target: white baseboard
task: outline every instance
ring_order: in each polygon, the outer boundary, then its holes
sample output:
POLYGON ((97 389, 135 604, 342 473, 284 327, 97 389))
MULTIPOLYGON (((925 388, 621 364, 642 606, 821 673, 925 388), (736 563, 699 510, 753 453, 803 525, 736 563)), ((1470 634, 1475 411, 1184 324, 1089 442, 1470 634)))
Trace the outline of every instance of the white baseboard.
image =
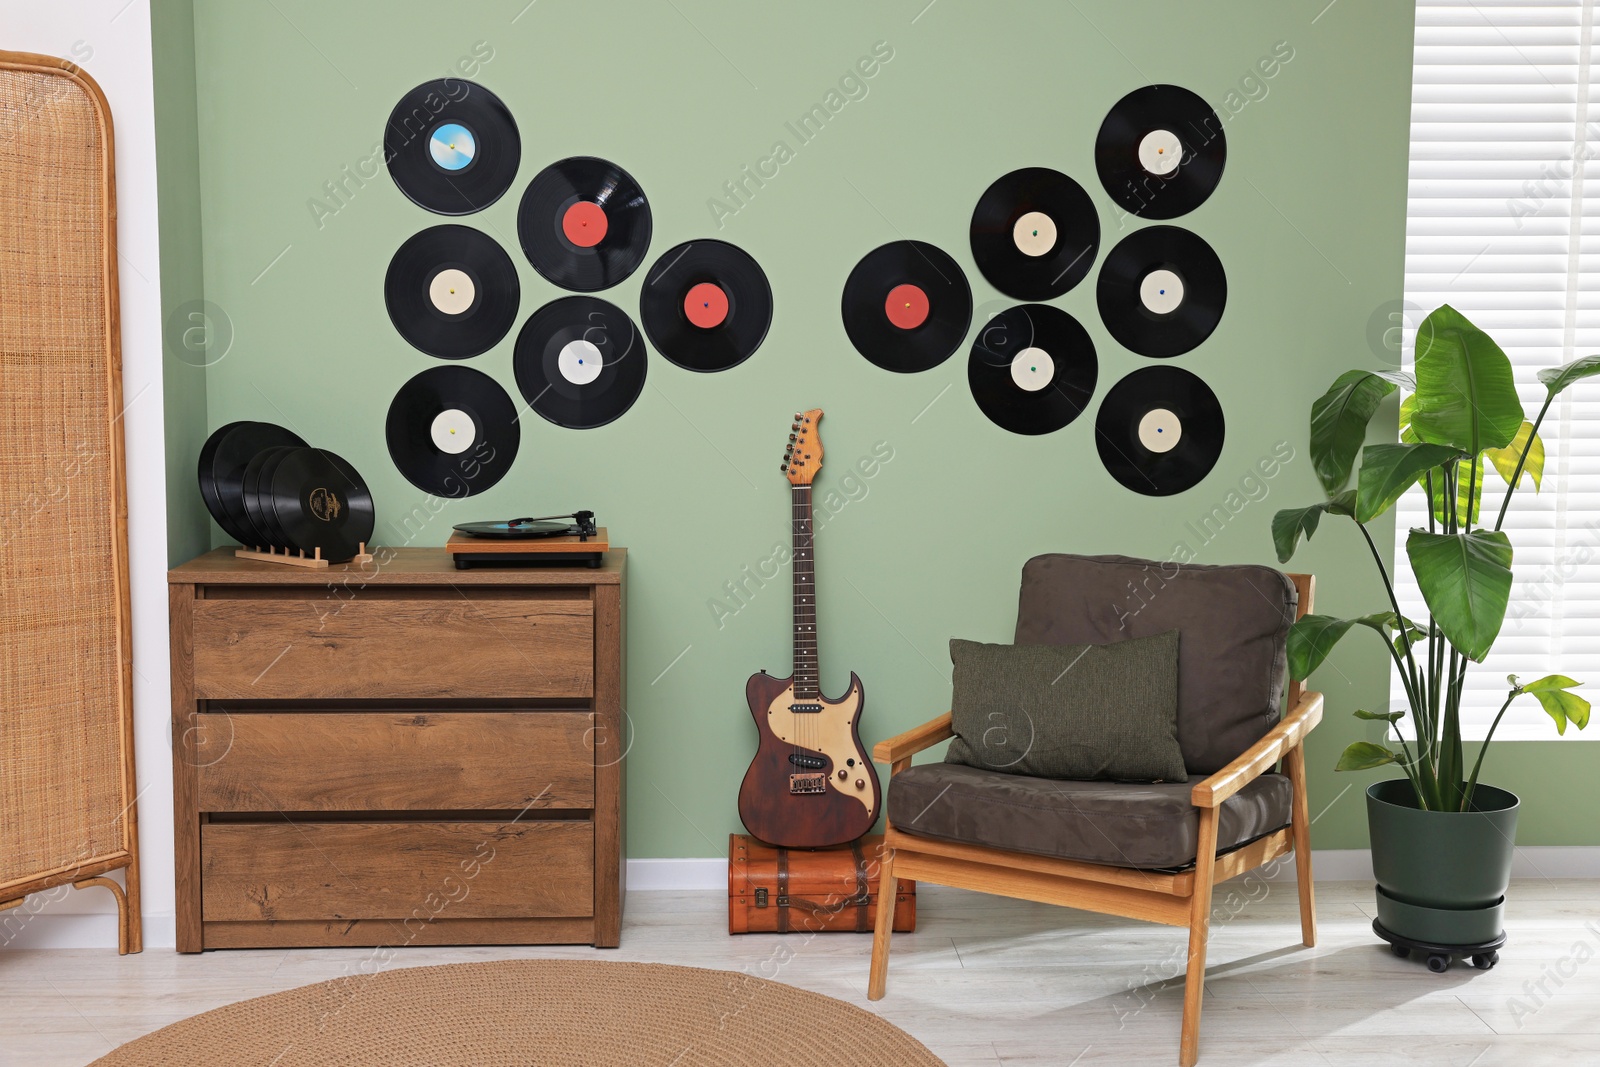
MULTIPOLYGON (((116 942, 115 921, 109 900, 102 901, 103 910, 81 893, 56 902, 46 902, 41 894, 13 911, 0 913, 0 949, 59 949, 114 948, 116 942)), ((685 891, 725 893, 727 882, 727 860, 721 857, 704 858, 630 859, 627 864, 627 888, 634 892, 685 891)), ((1600 879, 1600 846, 1527 846, 1517 848, 1513 869, 1514 878, 1600 879)), ((1318 881, 1372 881, 1371 855, 1364 849, 1344 850, 1317 850, 1312 853, 1313 870, 1318 881)), ((147 949, 171 949, 175 944, 175 920, 172 915, 144 915, 144 938, 147 949)), ((1295 867, 1291 861, 1282 863, 1267 876, 1273 880, 1293 880, 1295 867)))

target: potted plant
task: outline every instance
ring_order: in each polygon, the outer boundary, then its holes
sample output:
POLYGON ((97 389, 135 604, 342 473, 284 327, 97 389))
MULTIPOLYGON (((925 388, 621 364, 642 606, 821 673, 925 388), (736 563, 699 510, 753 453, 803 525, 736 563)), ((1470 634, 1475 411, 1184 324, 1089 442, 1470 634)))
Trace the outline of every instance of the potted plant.
MULTIPOLYGON (((1311 409, 1310 456, 1327 498, 1323 503, 1277 512, 1271 526, 1279 562, 1290 560, 1302 535, 1309 540, 1326 514, 1351 520, 1365 540, 1389 598, 1381 610, 1356 619, 1307 614, 1288 634, 1289 669, 1297 681, 1311 675, 1345 634, 1356 628, 1377 632, 1389 652, 1406 697, 1404 711, 1354 711, 1357 718, 1385 723, 1383 743, 1361 740, 1348 745, 1336 767, 1343 772, 1396 764, 1405 774, 1367 789, 1369 826, 1377 886, 1378 929, 1403 955, 1406 941, 1476 952, 1475 964, 1492 966, 1511 866, 1518 798, 1509 791, 1480 783, 1479 776, 1494 732, 1513 700, 1530 695, 1553 718, 1557 731, 1587 725, 1591 705, 1572 691, 1580 683, 1559 674, 1525 682, 1509 675, 1507 696, 1469 767, 1461 735, 1460 709, 1466 670, 1485 659, 1501 630, 1512 586, 1514 546, 1501 527, 1518 486, 1543 481, 1544 448, 1537 432, 1554 398, 1574 382, 1600 373, 1600 354, 1539 373, 1547 394, 1535 420, 1528 421, 1514 386, 1512 364, 1496 342, 1447 304, 1434 311, 1418 328, 1414 374, 1353 370, 1341 375, 1311 409), (1407 534, 1405 557, 1426 605, 1427 619, 1404 618, 1384 558, 1367 527, 1419 482, 1429 501, 1427 525, 1407 534), (1368 424, 1384 398, 1401 386, 1410 392, 1401 402, 1399 442, 1363 446, 1368 424), (1504 485, 1503 495, 1484 484, 1492 469, 1504 485), (1347 488, 1359 452, 1361 461, 1354 488, 1347 488)), ((1433 952, 1428 965, 1441 971, 1451 962, 1449 952, 1433 952)))

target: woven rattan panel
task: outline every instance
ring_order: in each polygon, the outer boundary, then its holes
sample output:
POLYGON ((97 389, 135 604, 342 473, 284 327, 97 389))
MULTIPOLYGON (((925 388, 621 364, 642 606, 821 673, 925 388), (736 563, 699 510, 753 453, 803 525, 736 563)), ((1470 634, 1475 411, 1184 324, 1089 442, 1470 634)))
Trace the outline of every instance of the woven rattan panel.
POLYGON ((108 237, 107 128, 94 96, 69 76, 0 68, 0 891, 63 868, 68 870, 124 850, 125 779, 123 765, 124 544, 113 373, 119 373, 111 330, 116 312, 106 257, 114 254, 114 237, 108 237))

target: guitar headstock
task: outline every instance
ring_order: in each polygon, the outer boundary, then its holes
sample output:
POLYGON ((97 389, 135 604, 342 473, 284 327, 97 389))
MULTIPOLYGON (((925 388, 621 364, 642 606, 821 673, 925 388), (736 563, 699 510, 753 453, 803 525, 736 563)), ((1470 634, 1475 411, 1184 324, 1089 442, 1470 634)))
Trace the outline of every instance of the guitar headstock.
POLYGON ((820 439, 819 424, 823 414, 822 409, 812 409, 804 412, 796 413, 792 424, 781 470, 786 474, 792 486, 810 485, 822 467, 823 451, 820 439))

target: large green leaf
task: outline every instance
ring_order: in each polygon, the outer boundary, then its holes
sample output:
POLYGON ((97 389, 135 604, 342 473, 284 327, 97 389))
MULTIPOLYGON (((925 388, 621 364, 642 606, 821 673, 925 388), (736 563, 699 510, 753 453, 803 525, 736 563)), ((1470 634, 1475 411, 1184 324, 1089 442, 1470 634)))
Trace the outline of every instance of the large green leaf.
POLYGON ((1586 727, 1590 717, 1591 703, 1568 690, 1583 684, 1568 677, 1560 675, 1550 675, 1520 687, 1523 692, 1532 694, 1556 723, 1558 734, 1564 735, 1568 721, 1582 729, 1586 727))
POLYGON ((1551 395, 1558 394, 1575 381, 1600 374, 1600 355, 1588 355, 1559 367, 1546 369, 1539 372, 1538 378, 1551 395))
POLYGON ((1356 457, 1365 439, 1367 426, 1383 399, 1395 390, 1397 384, 1410 384, 1410 376, 1399 372, 1352 370, 1341 375, 1323 396, 1313 402, 1310 429, 1310 449, 1314 469, 1328 496, 1336 495, 1346 486, 1356 457))
POLYGON ((1510 444, 1504 448, 1488 449, 1484 454, 1508 484, 1516 474, 1516 469, 1526 447, 1527 457, 1522 471, 1532 478, 1536 491, 1542 488, 1542 477, 1545 459, 1545 446, 1534 430, 1533 424, 1525 420, 1510 444))
MULTIPOLYGON (((1287 636, 1287 655, 1291 678, 1302 681, 1318 668, 1334 647, 1354 625, 1362 625, 1371 628, 1389 640, 1389 633, 1395 626, 1395 613, 1388 611, 1357 618, 1342 619, 1330 616, 1310 614, 1304 616, 1292 626, 1287 636)), ((1403 619, 1408 633, 1414 639, 1422 636, 1423 632, 1414 621, 1403 619)))
POLYGON ((1461 455, 1459 450, 1448 445, 1430 444, 1379 444, 1366 446, 1362 452, 1362 464, 1359 472, 1355 519, 1360 522, 1369 522, 1391 507, 1405 491, 1418 481, 1426 471, 1450 462, 1461 455))
POLYGON ((1439 534, 1413 528, 1407 539, 1407 553, 1425 602, 1447 640, 1470 659, 1480 663, 1490 649, 1504 621, 1511 586, 1513 550, 1508 537, 1500 531, 1474 531, 1467 533, 1439 534))
POLYGON ((1336 771, 1350 771, 1370 769, 1397 761, 1397 754, 1382 745, 1366 741, 1357 741, 1348 746, 1344 751, 1335 767, 1336 771))
POLYGON ((1511 363, 1495 341, 1449 305, 1442 305, 1426 318, 1418 330, 1415 369, 1418 397, 1409 423, 1421 441, 1454 446, 1474 457, 1486 449, 1508 446, 1524 420, 1524 412, 1516 391, 1511 363))
POLYGON ((1410 424, 1416 405, 1416 395, 1414 391, 1404 397, 1400 403, 1398 415, 1399 419, 1399 438, 1402 443, 1414 444, 1420 443, 1420 439, 1410 424))
POLYGON ((1326 502, 1302 508, 1281 510, 1275 514, 1271 526, 1273 540, 1279 563, 1286 563, 1291 559, 1302 534, 1308 542, 1315 532, 1324 513, 1329 513, 1349 516, 1354 514, 1356 491, 1349 490, 1326 502))

